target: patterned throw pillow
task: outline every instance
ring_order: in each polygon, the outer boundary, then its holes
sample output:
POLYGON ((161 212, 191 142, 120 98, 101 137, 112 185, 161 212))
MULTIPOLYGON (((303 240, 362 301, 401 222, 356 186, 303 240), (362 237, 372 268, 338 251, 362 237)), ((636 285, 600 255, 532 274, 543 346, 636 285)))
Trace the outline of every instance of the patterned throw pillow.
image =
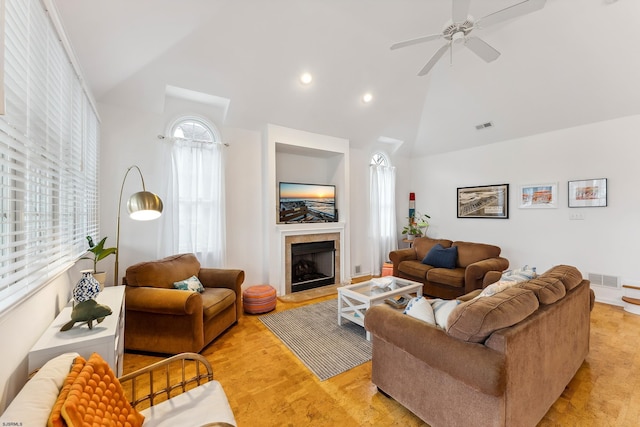
POLYGON ((62 407, 67 397, 72 385, 87 362, 82 356, 77 356, 73 361, 71 369, 68 375, 65 379, 63 386, 59 394, 48 420, 47 427, 66 427, 66 424, 63 419, 62 414, 62 407))
POLYGON ((195 275, 187 279, 178 282, 174 282, 174 288, 181 290, 186 290, 194 292, 198 292, 200 293, 204 292, 204 288, 202 284, 195 275))
POLYGON ((70 389, 61 411, 64 419, 69 427, 82 427, 88 425, 105 426, 118 425, 134 427, 142 426, 145 417, 131 406, 126 397, 120 383, 107 363, 102 359, 98 353, 93 353, 75 379, 70 389))

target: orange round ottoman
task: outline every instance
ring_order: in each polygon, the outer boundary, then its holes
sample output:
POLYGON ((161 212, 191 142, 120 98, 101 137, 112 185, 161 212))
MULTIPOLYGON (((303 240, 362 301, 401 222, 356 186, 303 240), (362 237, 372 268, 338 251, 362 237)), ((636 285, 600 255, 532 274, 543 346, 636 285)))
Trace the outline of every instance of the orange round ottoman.
POLYGON ((276 306, 276 289, 269 285, 256 285, 248 288, 243 291, 243 305, 245 313, 256 314, 265 313, 273 310, 276 306))

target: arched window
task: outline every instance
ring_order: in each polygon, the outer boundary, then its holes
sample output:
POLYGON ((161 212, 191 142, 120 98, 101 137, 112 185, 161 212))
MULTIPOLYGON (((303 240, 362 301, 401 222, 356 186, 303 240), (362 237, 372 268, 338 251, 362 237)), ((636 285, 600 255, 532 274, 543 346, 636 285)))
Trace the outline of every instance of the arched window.
POLYGON ((370 230, 372 245, 372 271, 375 276, 381 274, 382 264, 388 260, 388 255, 390 251, 397 249, 397 234, 395 198, 395 168, 391 166, 387 156, 379 152, 372 154, 370 162, 370 230))
POLYGON ((385 166, 389 166, 389 163, 387 158, 383 153, 377 152, 372 155, 370 165, 385 166))
POLYGON ((194 253, 202 265, 209 267, 221 267, 225 266, 226 228, 225 215, 223 145, 217 128, 206 119, 192 116, 184 116, 174 121, 169 128, 170 137, 166 139, 165 161, 167 173, 167 214, 163 216, 163 223, 159 256, 164 256, 180 253, 194 253))
POLYGON ((178 139, 184 139, 199 142, 220 142, 220 137, 218 132, 214 125, 209 123, 202 119, 193 117, 184 117, 175 121, 171 128, 171 136, 178 139))

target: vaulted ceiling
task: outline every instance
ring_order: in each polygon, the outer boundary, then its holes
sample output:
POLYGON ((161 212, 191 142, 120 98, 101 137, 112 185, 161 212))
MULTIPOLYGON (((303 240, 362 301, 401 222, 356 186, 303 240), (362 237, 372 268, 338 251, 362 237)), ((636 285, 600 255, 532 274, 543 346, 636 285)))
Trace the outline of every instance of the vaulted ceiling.
MULTIPOLYGON (((392 51, 388 48, 395 42, 440 32, 451 17, 452 0, 53 0, 89 86, 98 102, 145 111, 162 112, 168 85, 229 100, 228 111, 221 125, 261 131, 269 123, 350 139, 354 147, 365 148, 378 145, 417 156, 465 148, 640 113, 640 36, 636 30, 640 21, 640 2, 636 0, 548 0, 541 10, 474 32, 502 54, 495 62, 486 63, 461 45, 454 46, 452 58, 444 56, 427 76, 417 77, 418 72, 444 41, 438 40, 392 51), (304 70, 313 74, 313 83, 305 87, 297 80, 304 70), (365 92, 373 93, 373 101, 367 104, 360 101, 365 92), (491 121, 494 127, 477 131, 476 125, 491 121)), ((469 13, 478 18, 519 2, 515 0, 472 0, 469 13)))

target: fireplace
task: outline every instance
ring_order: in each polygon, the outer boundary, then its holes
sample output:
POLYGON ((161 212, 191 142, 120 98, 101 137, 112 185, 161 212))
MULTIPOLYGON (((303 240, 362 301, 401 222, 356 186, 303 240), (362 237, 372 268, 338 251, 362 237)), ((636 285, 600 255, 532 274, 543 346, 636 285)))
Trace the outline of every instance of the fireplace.
POLYGON ((333 285, 340 282, 340 233, 311 233, 307 234, 285 236, 285 245, 284 263, 285 271, 285 293, 297 292, 329 285, 333 285))
POLYGON ((318 242, 294 243, 291 247, 291 291, 296 292, 315 288, 327 285, 331 285, 335 283, 335 241, 320 241, 318 242))

